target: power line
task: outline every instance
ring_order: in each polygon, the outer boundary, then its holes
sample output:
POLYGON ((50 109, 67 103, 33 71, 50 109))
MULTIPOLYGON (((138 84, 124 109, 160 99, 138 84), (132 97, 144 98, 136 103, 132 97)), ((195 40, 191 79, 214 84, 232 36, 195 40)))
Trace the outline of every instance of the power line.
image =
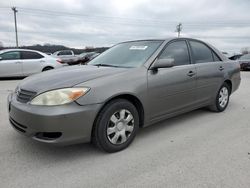
POLYGON ((0 9, 9 9, 11 7, 0 7, 0 9))
MULTIPOLYGON (((45 17, 51 17, 55 18, 55 16, 58 16, 63 17, 66 19, 77 19, 84 20, 84 23, 89 22, 94 23, 98 23, 99 27, 101 23, 103 25, 108 25, 109 23, 113 27, 116 25, 129 25, 137 27, 147 27, 151 29, 155 27, 160 28, 166 28, 170 29, 174 27, 175 27, 176 21, 164 21, 152 19, 129 18, 119 17, 115 17, 99 15, 79 14, 59 11, 49 10, 30 8, 26 8, 20 7, 19 10, 19 15, 29 15, 42 17, 39 15, 47 16, 45 17)), ((205 29, 228 27, 250 27, 250 22, 246 22, 245 20, 239 20, 241 21, 232 20, 228 21, 216 20, 218 21, 208 22, 183 22, 187 31, 190 29, 205 29)), ((0 7, 1 8, 7 8, 5 7, 0 7)), ((81 24, 81 22, 78 23, 81 24)))
MULTIPOLYGON (((21 12, 20 15, 30 15, 34 16, 41 17, 41 14, 44 17, 49 17, 49 18, 53 17, 55 20, 55 16, 59 16, 64 18, 65 19, 78 19, 80 20, 79 24, 81 24, 81 21, 93 23, 104 24, 110 24, 114 27, 116 25, 129 25, 139 27, 151 27, 151 29, 154 27, 160 28, 158 27, 164 28, 168 27, 170 29, 174 27, 176 22, 146 22, 142 21, 138 22, 137 20, 133 21, 124 20, 106 19, 98 19, 94 17, 88 17, 90 18, 77 16, 70 15, 64 14, 66 15, 56 15, 52 13, 34 12, 24 11, 26 12, 21 12)), ((216 27, 214 28, 223 27, 239 27, 237 26, 244 27, 250 27, 250 23, 241 22, 233 23, 226 22, 222 23, 206 23, 192 22, 194 23, 188 22, 184 22, 186 30, 191 29, 200 29, 209 28, 216 27)))
MULTIPOLYGON (((27 14, 31 14, 29 13, 35 14, 55 16, 72 17, 74 18, 79 17, 79 18, 83 17, 94 20, 99 19, 101 19, 101 21, 105 22, 109 21, 116 22, 116 24, 120 24, 120 22, 125 23, 123 22, 129 23, 134 22, 132 23, 140 24, 145 23, 143 24, 159 25, 161 24, 167 26, 165 25, 170 25, 172 26, 176 24, 176 21, 162 21, 158 19, 150 19, 132 18, 118 17, 114 17, 103 15, 84 14, 72 13, 60 11, 49 10, 32 8, 27 8, 19 7, 19 10, 23 11, 27 14)), ((238 26, 246 26, 246 25, 250 26, 250 24, 249 20, 213 20, 209 22, 208 21, 202 22, 203 21, 193 22, 188 21, 184 22, 185 26, 192 27, 197 27, 206 25, 207 26, 225 26, 229 25, 229 26, 233 25, 238 26)))
MULTIPOLYGON (((73 13, 58 11, 47 10, 43 9, 27 8, 21 8, 21 7, 18 9, 29 11, 38 12, 47 13, 51 13, 55 15, 61 15, 66 16, 64 15, 70 16, 81 17, 85 17, 90 18, 90 17, 94 18, 109 19, 118 19, 123 20, 144 21, 158 21, 156 22, 160 21, 156 19, 148 19, 134 18, 130 18, 109 16, 103 15, 83 14, 73 13)), ((174 21, 170 21, 169 23, 174 23, 174 21)))
MULTIPOLYGON (((123 21, 118 22, 115 20, 108 20, 92 19, 86 19, 78 18, 82 21, 92 23, 105 24, 109 24, 114 27, 114 23, 116 25, 126 25, 142 27, 159 27, 166 28, 166 26, 162 24, 152 23, 146 23, 142 22, 138 23, 134 22, 129 22, 123 21)), ((36 16, 40 17, 40 14, 26 13, 21 13, 24 15, 29 15, 36 16)), ((76 17, 69 17, 65 16, 67 20, 68 19, 79 19, 76 17)), ((44 15, 42 16, 49 17, 56 17, 53 15, 44 15)), ((171 25, 168 26, 171 27, 169 26, 173 27, 175 25, 173 24, 171 25)))
MULTIPOLYGON (((236 40, 241 39, 250 40, 250 36, 235 36, 230 36, 208 35, 190 34, 188 34, 188 37, 199 38, 205 38, 222 39, 229 39, 236 40)), ((44 31, 19 31, 19 33, 28 34, 41 34, 41 35, 45 33, 44 31)), ((61 36, 65 36, 65 32, 46 32, 46 34, 51 35, 61 36)), ((132 36, 129 34, 123 34, 117 33, 112 35, 119 36, 132 36)), ((13 33, 13 31, 0 31, 0 33, 13 33)), ((81 33, 73 32, 70 34, 77 34, 81 35, 81 33)), ((149 38, 154 38, 155 36, 153 35, 149 37, 147 36, 149 38)), ((137 34, 136 36, 141 36, 141 34, 137 34)), ((173 35, 169 35, 169 37, 173 37, 173 35)))
MULTIPOLYGON (((71 19, 79 19, 84 22, 98 23, 98 28, 102 24, 110 24, 112 28, 116 25, 129 25, 139 27, 149 27, 149 29, 156 29, 161 27, 166 29, 167 27, 174 28, 177 22, 175 21, 168 21, 152 19, 131 18, 119 17, 115 17, 102 15, 82 14, 65 12, 59 11, 39 9, 29 8, 24 8, 18 7, 19 19, 22 19, 21 15, 29 15, 41 17, 41 15, 44 17, 55 18, 56 16, 71 19)), ((200 21, 192 22, 189 21, 183 22, 177 25, 176 32, 178 32, 178 36, 180 36, 182 29, 182 24, 185 25, 185 33, 189 29, 201 29, 208 28, 210 29, 214 27, 218 28, 231 26, 229 27, 239 27, 237 26, 246 27, 250 27, 250 22, 246 20, 213 20, 208 22, 208 21, 204 22, 200 21)), ((16 12, 12 9, 14 11, 15 21, 16 44, 18 47, 17 26, 16 17, 17 9, 18 8, 14 7, 16 12)), ((196 35, 196 37, 215 38, 217 39, 222 38, 227 39, 233 37, 222 36, 202 36, 196 35)), ((19 31, 19 33, 41 33, 43 32, 29 31, 19 31)), ((61 32, 55 32, 51 33, 46 31, 46 34, 53 35, 61 34, 61 32)), ((241 39, 242 38, 249 39, 249 37, 241 36, 232 36, 235 38, 241 39)), ((0 11, 2 10, 9 9, 9 7, 0 7, 0 11)), ((5 31, 0 31, 1 34, 5 31)))

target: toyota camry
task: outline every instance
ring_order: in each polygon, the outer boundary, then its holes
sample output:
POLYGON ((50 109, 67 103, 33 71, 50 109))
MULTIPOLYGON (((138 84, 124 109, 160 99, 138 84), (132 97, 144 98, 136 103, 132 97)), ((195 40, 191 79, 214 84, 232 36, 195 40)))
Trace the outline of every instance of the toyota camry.
POLYGON ((88 65, 67 67, 38 74, 24 79, 8 97, 9 120, 14 129, 21 133, 38 141, 51 144, 70 144, 86 142, 92 142, 101 149, 107 152, 114 152, 124 149, 133 141, 139 128, 148 126, 165 119, 206 106, 213 111, 222 112, 227 108, 230 96, 240 86, 240 68, 239 63, 229 60, 214 47, 202 41, 188 38, 174 38, 163 40, 146 40, 130 41, 117 44, 94 59, 88 65))

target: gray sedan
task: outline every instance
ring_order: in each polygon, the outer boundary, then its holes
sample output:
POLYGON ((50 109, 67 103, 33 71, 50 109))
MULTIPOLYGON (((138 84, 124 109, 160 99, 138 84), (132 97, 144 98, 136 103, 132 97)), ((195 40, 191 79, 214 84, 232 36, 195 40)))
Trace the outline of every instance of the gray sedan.
POLYGON ((114 152, 124 149, 133 141, 139 128, 148 126, 165 119, 202 107, 207 107, 216 112, 223 112, 228 104, 230 95, 240 86, 240 65, 236 62, 230 61, 217 50, 210 45, 198 40, 185 38, 162 40, 147 40, 131 41, 118 44, 103 53, 93 60, 87 66, 74 66, 50 71, 29 77, 22 81, 8 98, 9 119, 14 129, 23 134, 41 142, 53 144, 71 144, 91 141, 101 149, 108 152, 114 152))

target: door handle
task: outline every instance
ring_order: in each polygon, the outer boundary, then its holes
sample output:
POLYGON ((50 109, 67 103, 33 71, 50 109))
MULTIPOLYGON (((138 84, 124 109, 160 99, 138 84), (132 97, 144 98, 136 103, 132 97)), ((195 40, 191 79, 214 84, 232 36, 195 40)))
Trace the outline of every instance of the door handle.
POLYGON ((22 62, 18 61, 14 63, 19 64, 22 62))
POLYGON ((224 70, 224 67, 220 66, 219 69, 220 71, 224 70))
POLYGON ((187 76, 191 77, 195 75, 195 72, 191 71, 190 70, 187 74, 187 76))

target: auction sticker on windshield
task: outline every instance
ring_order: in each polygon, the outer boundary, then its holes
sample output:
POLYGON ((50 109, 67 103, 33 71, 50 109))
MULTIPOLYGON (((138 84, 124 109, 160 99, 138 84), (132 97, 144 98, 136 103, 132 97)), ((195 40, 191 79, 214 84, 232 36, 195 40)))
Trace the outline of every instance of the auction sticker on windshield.
POLYGON ((147 49, 148 46, 132 46, 128 49, 133 50, 143 50, 147 49))

